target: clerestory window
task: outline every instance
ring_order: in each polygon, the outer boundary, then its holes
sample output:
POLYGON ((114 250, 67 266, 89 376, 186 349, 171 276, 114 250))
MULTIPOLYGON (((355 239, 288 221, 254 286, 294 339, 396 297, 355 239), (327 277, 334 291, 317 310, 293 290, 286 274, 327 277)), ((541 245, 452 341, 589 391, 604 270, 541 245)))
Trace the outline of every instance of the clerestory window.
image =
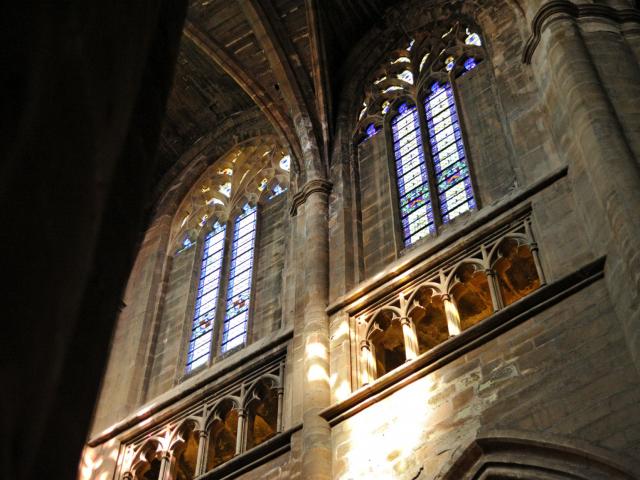
POLYGON ((456 23, 449 31, 416 34, 406 47, 392 53, 389 60, 378 70, 366 93, 358 124, 359 140, 365 140, 381 132, 389 138, 392 153, 398 202, 398 216, 404 244, 407 248, 424 237, 437 233, 440 227, 462 214, 477 208, 473 185, 456 98, 456 79, 474 69, 484 57, 481 37, 471 29, 456 23))
POLYGON ((277 147, 263 145, 245 147, 231 153, 218 162, 219 166, 203 176, 186 201, 178 218, 182 219, 178 235, 182 238, 179 253, 202 243, 202 254, 199 271, 188 344, 186 348, 186 374, 210 364, 216 354, 225 354, 247 344, 251 311, 257 231, 261 205, 272 201, 287 190, 290 165, 290 157, 277 147))

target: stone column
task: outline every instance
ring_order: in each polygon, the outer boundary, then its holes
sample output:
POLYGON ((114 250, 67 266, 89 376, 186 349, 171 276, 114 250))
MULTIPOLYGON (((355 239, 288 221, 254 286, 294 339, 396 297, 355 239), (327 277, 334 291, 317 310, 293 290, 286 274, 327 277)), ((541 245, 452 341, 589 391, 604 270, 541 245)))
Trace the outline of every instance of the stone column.
POLYGON ((206 466, 206 445, 208 437, 208 433, 205 429, 197 431, 199 438, 198 449, 196 466, 195 471, 196 476, 200 475, 205 472, 206 466))
POLYGON ((364 386, 376 379, 375 365, 370 340, 362 340, 360 345, 361 349, 361 362, 363 375, 361 384, 364 386))
POLYGON ((171 453, 166 451, 162 453, 160 470, 158 478, 160 480, 170 480, 171 462, 171 453))
POLYGON ((487 277, 487 279, 491 297, 493 310, 495 312, 505 307, 504 306, 498 283, 495 272, 491 269, 486 269, 484 273, 487 277))
POLYGON ((301 250, 305 281, 304 288, 304 323, 303 382, 302 477, 306 480, 328 480, 331 476, 331 443, 330 428, 327 422, 319 416, 319 412, 330 405, 329 365, 329 320, 326 310, 328 302, 328 273, 329 263, 328 240, 328 195, 331 185, 324 180, 316 179, 308 182, 294 200, 294 210, 304 204, 305 244, 298 246, 301 250))
POLYGON ((445 313, 447 321, 448 332, 450 337, 460 334, 461 330, 461 324, 460 320, 459 313, 456 306, 451 299, 451 295, 447 294, 442 295, 445 313))
POLYGON ((247 414, 246 409, 240 408, 238 411, 237 437, 236 440, 236 456, 242 452, 244 444, 246 418, 247 414))
MULTIPOLYGON (((588 199, 578 198, 576 203, 579 214, 583 217, 594 252, 608 255, 605 279, 628 343, 636 368, 640 369, 640 315, 637 305, 640 288, 640 186, 640 165, 633 153, 611 99, 603 85, 576 18, 583 16, 583 6, 574 5, 574 9, 541 10, 534 20, 532 29, 534 33, 525 53, 525 61, 531 58, 533 71, 546 98, 553 102, 548 108, 552 115, 559 112, 554 119, 560 145, 567 159, 570 177, 573 164, 576 171, 585 171, 586 179, 574 178, 574 182, 586 181, 599 207, 600 215, 590 209, 588 199)), ((595 25, 589 25, 592 32, 595 25)))
POLYGON ((538 245, 534 238, 531 226, 531 219, 529 216, 525 221, 525 227, 526 233, 529 239, 529 244, 532 255, 541 286, 546 285, 546 278, 543 271, 539 255, 539 250, 538 245))
POLYGON ((406 361, 413 360, 418 356, 419 350, 418 345, 416 328, 414 324, 410 318, 406 316, 400 317, 400 321, 402 328, 404 341, 406 361))

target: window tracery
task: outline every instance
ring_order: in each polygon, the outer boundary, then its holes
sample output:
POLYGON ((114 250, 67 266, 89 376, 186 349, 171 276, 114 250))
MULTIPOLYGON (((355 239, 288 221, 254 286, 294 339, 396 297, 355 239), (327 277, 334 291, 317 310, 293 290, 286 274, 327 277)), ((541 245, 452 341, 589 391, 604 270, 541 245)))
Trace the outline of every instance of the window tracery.
POLYGON ((358 316, 357 327, 357 336, 360 340, 360 360, 361 384, 367 384, 475 325, 499 310, 523 298, 545 283, 538 255, 537 245, 531 231, 530 221, 527 217, 499 235, 493 235, 463 256, 428 273, 415 286, 405 287, 385 304, 370 312, 358 316))
POLYGON ((190 335, 186 356, 186 374, 209 364, 213 351, 219 349, 221 354, 243 346, 247 340, 248 324, 250 312, 258 206, 261 202, 269 202, 286 191, 289 184, 290 157, 272 138, 260 138, 240 145, 209 167, 183 201, 175 217, 179 222, 174 225, 173 238, 177 246, 177 254, 189 249, 203 237, 204 245, 190 335))
POLYGON ((385 64, 377 71, 365 92, 365 99, 359 115, 356 130, 357 139, 367 139, 382 131, 388 132, 392 145, 403 241, 406 247, 438 231, 440 225, 448 223, 461 214, 477 208, 456 102, 455 79, 475 68, 485 58, 480 35, 471 28, 456 22, 451 29, 444 31, 438 25, 417 33, 407 46, 392 53, 385 64))

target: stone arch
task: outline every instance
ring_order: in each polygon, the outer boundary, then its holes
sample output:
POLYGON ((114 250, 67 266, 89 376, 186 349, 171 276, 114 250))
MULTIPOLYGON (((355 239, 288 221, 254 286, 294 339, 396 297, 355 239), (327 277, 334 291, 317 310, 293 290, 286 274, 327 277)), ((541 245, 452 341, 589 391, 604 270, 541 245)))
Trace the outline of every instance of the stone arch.
POLYGON ((495 244, 491 252, 490 261, 491 269, 495 273, 496 283, 504 306, 508 306, 523 297, 540 287, 541 283, 540 273, 538 272, 533 252, 528 238, 521 234, 512 234, 505 237, 495 244))
POLYGON ((378 378, 388 372, 402 365, 407 360, 407 354, 402 326, 400 320, 402 313, 399 308, 392 306, 385 306, 379 310, 374 314, 369 322, 365 331, 365 338, 369 343, 371 350, 372 359, 375 365, 375 377, 378 378))
POLYGON ((277 434, 278 430, 279 403, 278 396, 278 389, 280 385, 280 379, 273 375, 268 374, 262 376, 254 382, 248 390, 244 400, 247 419, 246 426, 245 448, 249 449, 262 443, 277 434))
POLYGON ((237 446, 239 419, 238 412, 242 402, 236 397, 225 397, 216 403, 212 409, 206 423, 206 429, 208 436, 208 444, 206 456, 206 471, 210 470, 232 458, 237 452, 237 446))
POLYGON ((170 446, 171 454, 172 452, 171 478, 177 480, 192 480, 196 475, 199 440, 199 431, 201 427, 201 420, 192 416, 182 420, 173 431, 170 446))
POLYGON ((493 313, 494 307, 491 291, 490 281, 483 261, 476 259, 465 259, 452 270, 447 280, 446 289, 456 307, 460 322, 460 326, 462 330, 469 328, 493 313))
POLYGON ((155 474, 156 471, 159 472, 162 452, 162 439, 151 437, 142 443, 134 452, 129 470, 133 476, 133 480, 151 480, 155 474))
POLYGON ((513 479, 550 480, 633 480, 639 478, 637 468, 625 459, 613 459, 609 452, 593 448, 578 448, 566 443, 558 444, 530 437, 510 436, 493 436, 475 439, 454 461, 450 467, 446 467, 436 478, 440 480, 509 480, 513 479))

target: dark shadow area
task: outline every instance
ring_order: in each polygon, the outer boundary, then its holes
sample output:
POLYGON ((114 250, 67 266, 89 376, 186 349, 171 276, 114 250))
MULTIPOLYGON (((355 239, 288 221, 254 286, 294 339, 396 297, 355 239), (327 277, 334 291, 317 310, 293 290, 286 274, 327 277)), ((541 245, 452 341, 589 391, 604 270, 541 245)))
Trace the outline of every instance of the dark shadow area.
POLYGON ((155 153, 172 77, 186 6, 185 1, 105 2, 73 2, 13 2, 0 17, 0 40, 4 48, 0 77, 4 95, 1 107, 0 175, 2 270, 10 285, 3 303, 3 331, 0 342, 0 372, 4 386, 0 401, 1 418, 0 463, 4 478, 19 479, 45 478, 74 479, 106 362, 109 341, 136 250, 149 217, 148 201, 156 168, 155 153))

